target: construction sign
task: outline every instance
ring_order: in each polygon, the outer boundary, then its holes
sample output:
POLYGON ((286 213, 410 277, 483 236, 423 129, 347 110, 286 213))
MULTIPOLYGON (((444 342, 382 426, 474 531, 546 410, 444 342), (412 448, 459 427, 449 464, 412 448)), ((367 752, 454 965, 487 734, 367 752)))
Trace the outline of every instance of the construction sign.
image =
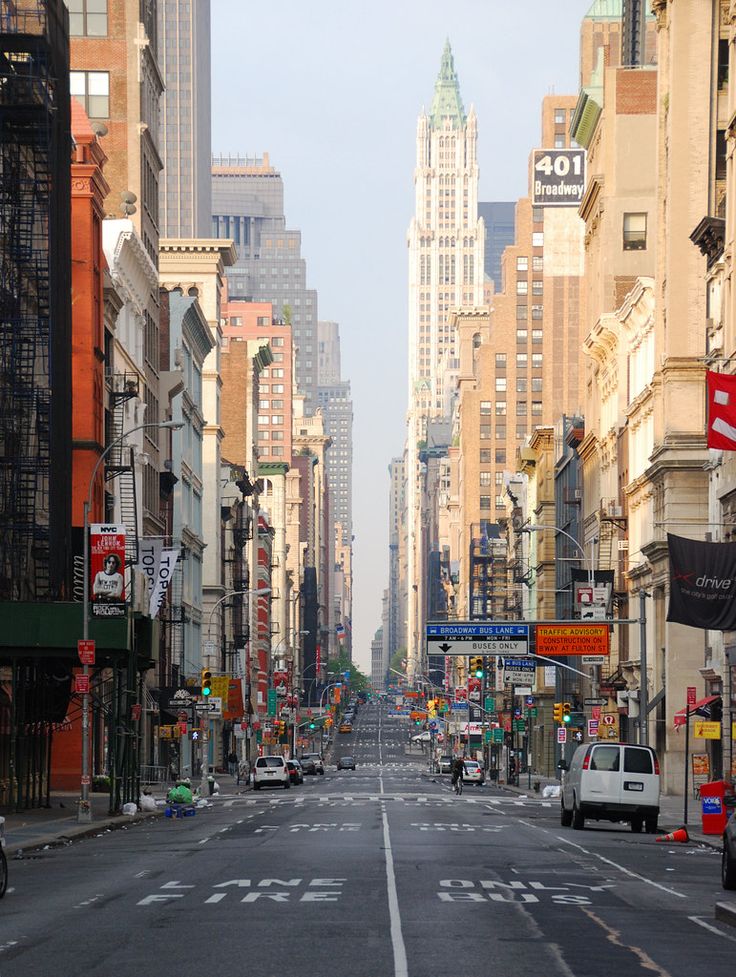
POLYGON ((553 625, 536 625, 536 654, 548 657, 575 656, 609 656, 609 624, 577 624, 563 625, 555 624, 553 625))
POLYGON ((713 722, 702 720, 695 720, 693 735, 697 738, 701 738, 718 740, 721 739, 721 724, 718 722, 713 722))

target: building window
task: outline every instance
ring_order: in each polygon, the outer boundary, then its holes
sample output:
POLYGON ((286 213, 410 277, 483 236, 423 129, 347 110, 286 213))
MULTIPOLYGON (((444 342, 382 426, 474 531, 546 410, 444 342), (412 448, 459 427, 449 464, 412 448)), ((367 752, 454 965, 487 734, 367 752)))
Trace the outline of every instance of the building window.
POLYGON ((518 400, 516 404, 516 416, 526 416, 527 410, 527 402, 524 400, 518 400))
POLYGON ((543 256, 534 256, 532 259, 532 270, 535 272, 543 272, 543 256))
POLYGON ((69 32, 71 36, 103 37, 107 35, 107 0, 65 0, 69 13, 69 32))
POLYGON ((491 509, 491 496, 480 496, 480 511, 486 511, 491 509))
POLYGON ((268 399, 264 399, 259 401, 259 409, 264 409, 268 410, 270 406, 270 402, 268 399))
POLYGON ((506 366, 507 358, 505 353, 496 353, 496 370, 505 370, 506 366))
POLYGON ((543 354, 539 353, 532 353, 532 369, 541 369, 543 364, 543 354))
MULTIPOLYGON (((271 376, 275 378, 284 378, 284 368, 275 368, 271 370, 271 376)), ((275 386, 274 389, 275 392, 275 386)))
POLYGON ((544 215, 544 209, 541 207, 534 207, 532 211, 532 217, 533 223, 543 223, 544 215))
POLYGON ((495 475, 494 481, 496 486, 502 486, 503 482, 503 472, 497 471, 495 475))
POLYGON ((524 272, 528 270, 528 256, 517 256, 516 267, 518 271, 524 271, 524 272))
POLYGON ((496 509, 501 509, 502 511, 505 507, 503 496, 499 494, 495 498, 495 505, 496 509))
POLYGON ((506 427, 497 425, 496 430, 496 440, 502 440, 502 441, 506 439, 506 427))
POLYGON ((480 449, 480 457, 479 459, 481 464, 491 464, 491 449, 480 449))
POLYGON ((538 328, 532 329, 532 344, 541 344, 543 341, 543 330, 538 328))
POLYGON ((259 415, 257 420, 258 426, 268 426, 270 423, 270 419, 268 415, 259 415))
POLYGON ((533 247, 544 247, 544 232, 533 232, 532 237, 532 243, 533 247))
POLYGON ((543 305, 532 305, 532 320, 541 320, 543 317, 543 305))
POLYGON ((543 295, 543 280, 534 280, 532 283, 532 295, 543 295))
POLYGON ((525 353, 517 353, 516 360, 517 370, 526 370, 528 363, 528 355, 525 353))
POLYGON ((527 344, 528 336, 528 330, 524 328, 522 329, 517 329, 516 334, 517 343, 527 344))
POLYGON ((565 124, 565 109, 558 108, 554 110, 554 121, 556 125, 565 124))
POLYGON ((526 377, 517 378, 516 385, 516 389, 517 393, 527 393, 527 384, 528 382, 526 377))
POLYGON ((495 410, 497 416, 505 416, 507 412, 507 403, 504 399, 503 401, 496 401, 495 410))
POLYGON ((531 409, 532 416, 542 416, 542 401, 532 401, 532 411, 531 409))
POLYGON ((487 440, 491 438, 491 426, 483 424, 484 425, 480 425, 480 440, 487 440))
POLYGON ((554 147, 560 149, 565 148, 565 136, 562 134, 556 134, 554 138, 554 147))
POLYGON ((272 347, 284 347, 284 337, 271 337, 271 343, 272 347))
POLYGON ((522 440, 526 437, 527 431, 527 424, 517 424, 516 431, 516 441, 522 440))
POLYGON ((623 215, 623 249, 628 251, 633 250, 646 250, 647 223, 647 217, 646 213, 628 213, 623 215))
POLYGON ((81 101, 89 118, 109 118, 109 72, 86 71, 71 71, 70 76, 70 94, 81 101))
POLYGON ((495 386, 496 392, 506 392, 507 388, 507 381, 505 377, 495 377, 495 386))
POLYGON ((489 401, 480 401, 480 415, 490 415, 492 411, 491 402, 489 401))
POLYGON ((518 305, 516 308, 516 317, 517 321, 524 321, 527 319, 528 311, 527 312, 528 307, 525 305, 518 305))
POLYGON ((284 385, 280 384, 273 384, 271 388, 273 393, 284 394, 284 385))
POLYGON ((258 433, 258 441, 268 441, 271 433, 267 430, 260 430, 258 433))
POLYGON ((542 393, 542 387, 543 381, 541 377, 533 377, 531 381, 531 386, 532 392, 538 393, 542 393))
POLYGON ((495 451, 495 460, 496 464, 506 464, 506 449, 502 448, 496 448, 495 451))
POLYGON ((487 487, 491 485, 492 476, 492 472, 488 471, 480 471, 480 487, 487 487))
POLYGON ((517 280, 516 287, 516 291, 518 295, 528 295, 528 280, 517 280))

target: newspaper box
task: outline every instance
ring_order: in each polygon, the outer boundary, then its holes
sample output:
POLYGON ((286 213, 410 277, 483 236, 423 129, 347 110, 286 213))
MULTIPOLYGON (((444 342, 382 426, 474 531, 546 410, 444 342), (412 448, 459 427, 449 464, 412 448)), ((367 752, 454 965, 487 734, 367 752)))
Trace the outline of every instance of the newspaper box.
POLYGON ((700 790, 702 817, 702 829, 704 834, 721 835, 725 829, 727 818, 725 799, 727 784, 722 780, 717 780, 701 785, 700 790))

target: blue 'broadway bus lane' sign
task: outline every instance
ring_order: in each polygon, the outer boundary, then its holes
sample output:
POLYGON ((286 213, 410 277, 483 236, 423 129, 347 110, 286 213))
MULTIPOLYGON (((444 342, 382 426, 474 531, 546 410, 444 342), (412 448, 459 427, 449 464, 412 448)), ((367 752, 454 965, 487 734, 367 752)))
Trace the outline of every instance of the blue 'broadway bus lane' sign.
POLYGON ((524 624, 465 622, 456 622, 427 623, 426 634, 429 654, 507 656, 526 655, 528 652, 529 626, 524 624))

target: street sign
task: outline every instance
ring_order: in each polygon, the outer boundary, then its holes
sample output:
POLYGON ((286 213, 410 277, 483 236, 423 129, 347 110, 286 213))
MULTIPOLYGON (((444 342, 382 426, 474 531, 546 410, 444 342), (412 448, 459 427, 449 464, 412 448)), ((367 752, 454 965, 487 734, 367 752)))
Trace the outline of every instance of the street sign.
POLYGON ((492 730, 493 738, 493 742, 497 744, 504 742, 504 730, 499 728, 492 730))
POLYGON ((195 705, 196 712, 210 715, 215 714, 221 714, 222 710, 222 699, 218 697, 209 697, 208 699, 196 702, 195 705))
POLYGON ((583 702, 585 706, 605 706, 608 702, 607 698, 600 697, 598 698, 584 698, 583 702))
POLYGON ((582 655, 581 658, 581 664, 586 665, 600 665, 604 664, 606 660, 605 656, 601 655, 582 655))
POLYGON ((609 624, 589 623, 587 624, 566 624, 536 625, 536 648, 537 654, 547 657, 574 656, 583 656, 594 655, 607 657, 609 653, 609 624))
POLYGON ((714 722, 699 720, 695 720, 693 734, 697 738, 702 738, 718 740, 721 739, 721 726, 720 722, 714 722))
POLYGON ((95 665, 95 641, 91 639, 80 639, 77 643, 79 659, 82 665, 95 665))
POLYGON ((442 622, 425 626, 429 654, 442 654, 446 656, 469 655, 497 656, 508 655, 523 655, 528 654, 529 626, 521 624, 462 622, 442 622))
POLYGON ((557 730, 557 742, 561 744, 566 743, 567 737, 567 731, 565 727, 559 727, 557 730))
POLYGON ((521 719, 514 719, 512 725, 512 731, 524 732, 526 728, 525 720, 521 719))
POLYGON ((687 707, 695 706, 697 699, 696 700, 697 693, 696 687, 687 687, 687 707))
POLYGON ((588 737, 593 738, 598 736, 599 723, 597 719, 588 720, 588 737))
POLYGON ((77 674, 75 677, 75 692, 79 694, 88 694, 90 690, 90 677, 87 675, 77 674))
POLYGON ((277 693, 276 689, 272 688, 267 691, 267 714, 272 717, 276 715, 277 705, 277 693))
POLYGON ((540 149, 533 152, 533 171, 532 192, 533 206, 576 207, 582 202, 585 183, 585 171, 586 153, 584 149, 540 149))
POLYGON ((495 698, 492 696, 486 696, 484 702, 484 707, 487 712, 495 712, 495 698))
POLYGON ((503 663, 503 682, 513 685, 528 685, 535 673, 536 667, 534 660, 524 659, 504 658, 503 663))

